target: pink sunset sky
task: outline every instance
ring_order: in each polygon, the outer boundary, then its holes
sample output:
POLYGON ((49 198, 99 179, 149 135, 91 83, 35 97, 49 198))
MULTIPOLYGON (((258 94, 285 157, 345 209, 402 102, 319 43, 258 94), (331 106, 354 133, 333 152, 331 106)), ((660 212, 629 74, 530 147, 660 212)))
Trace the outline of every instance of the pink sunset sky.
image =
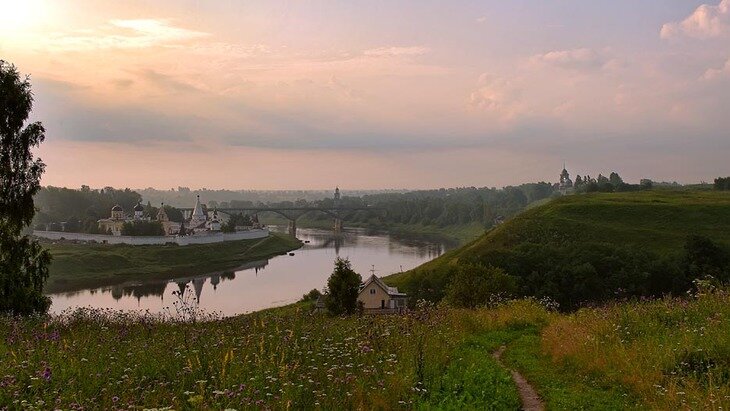
POLYGON ((456 186, 500 186, 540 180, 555 181, 564 161, 572 173, 597 175, 616 171, 632 183, 641 178, 698 182, 730 173, 730 0, 703 1, 617 0, 608 2, 564 1, 180 1, 0 0, 0 56, 31 76, 36 103, 33 117, 46 125, 47 139, 38 153, 47 164, 43 185, 104 187, 165 188, 181 186, 236 189, 405 188, 456 186))

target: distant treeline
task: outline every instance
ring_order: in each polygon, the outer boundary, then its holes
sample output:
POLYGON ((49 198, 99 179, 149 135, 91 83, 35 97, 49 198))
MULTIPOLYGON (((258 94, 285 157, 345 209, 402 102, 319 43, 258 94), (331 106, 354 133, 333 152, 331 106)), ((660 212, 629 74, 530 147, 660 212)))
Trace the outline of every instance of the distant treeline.
MULTIPOLYGON (((332 197, 335 187, 327 190, 238 190, 210 189, 206 188, 196 189, 182 186, 168 190, 161 190, 150 188, 134 190, 141 195, 145 202, 149 201, 155 205, 163 203, 179 207, 192 207, 196 200, 196 195, 200 195, 202 201, 206 202, 211 207, 217 206, 221 208, 240 207, 244 204, 251 206, 257 204, 265 204, 301 200, 312 202, 332 197)), ((381 193, 402 193, 408 190, 349 190, 348 194, 357 197, 370 194, 381 193)))
MULTIPOLYGON (((555 189, 551 183, 540 182, 507 187, 501 189, 468 187, 421 190, 403 193, 387 193, 366 195, 361 197, 349 196, 342 197, 339 203, 340 208, 372 208, 373 210, 365 210, 346 213, 347 222, 376 227, 392 224, 419 225, 441 227, 474 223, 479 223, 487 227, 518 212, 531 203, 555 195, 555 189)), ((273 203, 269 206, 282 207, 334 207, 334 199, 328 198, 311 202, 302 200, 273 203)), ((303 217, 304 221, 331 220, 332 216, 322 213, 311 213, 303 217)))
MULTIPOLYGON (((653 188, 655 184, 651 179, 642 179, 639 184, 630 184, 625 182, 619 174, 615 172, 611 172, 608 177, 599 174, 597 178, 593 178, 589 175, 583 176, 577 175, 573 187, 576 193, 605 192, 621 192, 645 190, 653 188)), ((681 186, 677 183, 672 183, 678 187, 681 186)), ((672 184, 670 183, 659 183, 662 184, 672 184)))
MULTIPOLYGON (((41 189, 34 199, 35 205, 38 209, 33 224, 36 229, 56 231, 99 233, 98 220, 110 217, 112 207, 119 204, 124 210, 126 214, 131 214, 135 205, 142 201, 142 195, 128 188, 123 190, 110 187, 95 190, 83 185, 81 189, 73 189, 53 187, 49 186, 41 189)), ((165 208, 169 218, 173 221, 182 222, 182 212, 166 205, 165 208)), ((145 208, 145 215, 155 218, 159 208, 151 206, 148 202, 145 208)), ((136 228, 131 227, 127 229, 130 233, 135 232, 136 228)), ((153 232, 159 231, 153 226, 153 232)))

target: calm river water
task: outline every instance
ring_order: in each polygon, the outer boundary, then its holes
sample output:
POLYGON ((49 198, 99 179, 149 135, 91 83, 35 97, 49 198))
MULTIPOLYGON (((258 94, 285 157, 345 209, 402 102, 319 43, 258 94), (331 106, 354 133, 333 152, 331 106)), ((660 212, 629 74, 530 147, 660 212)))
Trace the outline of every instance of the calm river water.
POLYGON ((165 281, 139 282, 51 295, 52 301, 51 311, 57 313, 70 308, 83 307, 108 308, 122 310, 148 310, 152 312, 174 311, 173 302, 177 299, 172 293, 186 286, 197 296, 199 307, 208 312, 218 312, 224 315, 234 315, 296 302, 305 293, 314 288, 322 289, 333 268, 334 259, 338 256, 350 259, 355 270, 366 279, 373 264, 379 276, 410 269, 439 256, 446 250, 446 244, 429 241, 401 239, 385 234, 370 234, 360 229, 348 229, 336 237, 331 231, 299 228, 297 237, 306 242, 302 248, 294 251, 294 256, 285 255, 249 263, 231 272, 179 278, 165 281))

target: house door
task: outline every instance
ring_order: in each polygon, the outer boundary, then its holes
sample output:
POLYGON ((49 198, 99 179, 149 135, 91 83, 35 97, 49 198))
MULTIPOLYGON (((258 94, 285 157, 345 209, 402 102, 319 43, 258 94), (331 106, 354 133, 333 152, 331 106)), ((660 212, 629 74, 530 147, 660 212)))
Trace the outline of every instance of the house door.
POLYGON ((385 308, 385 300, 381 300, 381 309, 385 308))

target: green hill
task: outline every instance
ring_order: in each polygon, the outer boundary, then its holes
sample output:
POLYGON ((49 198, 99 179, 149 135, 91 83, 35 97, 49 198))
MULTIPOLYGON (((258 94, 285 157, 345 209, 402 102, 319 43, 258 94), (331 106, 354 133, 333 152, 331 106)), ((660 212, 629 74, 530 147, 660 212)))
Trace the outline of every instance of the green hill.
MULTIPOLYGON (((687 267, 688 240, 689 236, 702 236, 724 250, 730 246, 730 193, 710 191, 669 191, 658 190, 626 193, 601 193, 561 197, 542 205, 529 209, 470 243, 416 269, 389 277, 387 281, 419 297, 439 299, 452 271, 459 266, 474 264, 490 265, 502 268, 509 274, 519 278, 521 294, 553 297, 563 304, 572 305, 587 301, 605 300, 617 295, 656 295, 668 292, 681 292, 691 284, 687 267)), ((727 255, 716 257, 716 265, 720 272, 711 274, 726 275, 727 255)), ((691 247, 702 249, 704 242, 691 247)))

